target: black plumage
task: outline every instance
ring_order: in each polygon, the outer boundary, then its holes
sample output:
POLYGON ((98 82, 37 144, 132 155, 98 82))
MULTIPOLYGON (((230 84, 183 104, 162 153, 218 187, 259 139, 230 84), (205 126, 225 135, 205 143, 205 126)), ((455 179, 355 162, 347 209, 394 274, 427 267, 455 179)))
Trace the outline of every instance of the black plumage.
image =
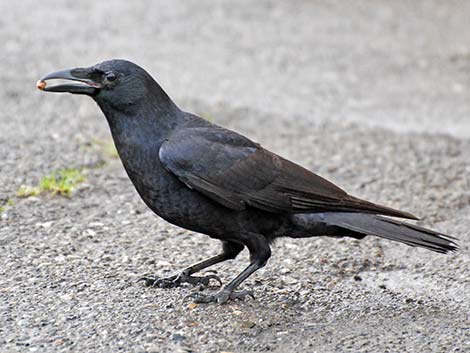
POLYGON ((216 276, 196 277, 193 274, 216 263, 233 258, 246 246, 250 252, 251 263, 244 271, 215 295, 199 295, 197 301, 207 302, 214 301, 221 302, 246 296, 250 292, 234 292, 235 288, 252 273, 266 264, 271 254, 270 244, 276 237, 348 236, 360 239, 369 234, 444 253, 458 248, 451 238, 441 233, 391 219, 383 216, 417 219, 411 214, 355 198, 325 179, 265 149, 242 135, 209 122, 199 117, 179 109, 151 76, 139 66, 124 60, 111 60, 91 67, 60 71, 45 76, 37 86, 42 90, 56 92, 66 92, 89 95, 96 101, 108 121, 116 147, 128 175, 145 203, 157 214, 171 223, 221 240, 223 250, 221 254, 190 267, 179 274, 166 279, 145 278, 147 284, 163 287, 177 286, 184 282, 205 283, 216 276), (46 80, 59 78, 79 82, 47 87, 46 80))

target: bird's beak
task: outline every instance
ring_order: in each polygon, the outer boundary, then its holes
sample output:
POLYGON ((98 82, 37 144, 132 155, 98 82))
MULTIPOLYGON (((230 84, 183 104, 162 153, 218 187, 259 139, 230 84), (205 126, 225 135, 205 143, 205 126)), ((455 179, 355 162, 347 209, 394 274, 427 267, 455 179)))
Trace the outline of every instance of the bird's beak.
POLYGON ((78 68, 69 70, 69 69, 57 71, 46 75, 37 82, 37 89, 49 92, 66 92, 76 94, 94 95, 102 88, 102 84, 98 82, 100 77, 96 72, 88 68, 78 68), (48 87, 46 81, 54 79, 68 81, 68 82, 58 84, 48 87), (77 82, 76 84, 69 81, 77 82))

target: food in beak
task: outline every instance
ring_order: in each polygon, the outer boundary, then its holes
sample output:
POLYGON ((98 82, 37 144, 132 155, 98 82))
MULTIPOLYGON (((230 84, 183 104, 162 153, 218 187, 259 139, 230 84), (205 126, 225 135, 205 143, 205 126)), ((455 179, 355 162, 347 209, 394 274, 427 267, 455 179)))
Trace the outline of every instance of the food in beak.
POLYGON ((41 80, 37 81, 36 87, 40 90, 44 90, 46 88, 47 84, 44 80, 41 80))

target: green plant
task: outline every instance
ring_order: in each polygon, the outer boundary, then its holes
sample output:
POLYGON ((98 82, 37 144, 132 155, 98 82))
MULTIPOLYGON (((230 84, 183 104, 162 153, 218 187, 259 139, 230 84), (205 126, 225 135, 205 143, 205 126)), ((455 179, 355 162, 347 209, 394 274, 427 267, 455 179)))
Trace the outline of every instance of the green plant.
POLYGON ((17 189, 16 196, 19 197, 24 198, 32 196, 37 196, 40 192, 40 191, 39 187, 34 187, 22 185, 18 190, 17 189))
POLYGON ((85 180, 85 175, 83 174, 83 170, 75 169, 64 169, 43 177, 40 181, 38 185, 33 187, 29 186, 21 186, 18 190, 16 194, 19 197, 26 197, 35 196, 46 192, 55 195, 59 195, 67 197, 70 197, 77 185, 85 180))
POLYGON ((8 209, 6 208, 8 208, 14 205, 14 201, 10 198, 8 199, 0 205, 0 213, 2 213, 8 209))
POLYGON ((98 146, 103 157, 118 158, 119 156, 116 148, 113 141, 108 139, 107 140, 101 139, 93 139, 92 141, 92 145, 98 146))
POLYGON ((114 142, 110 141, 106 143, 105 143, 103 147, 104 152, 109 156, 112 158, 118 158, 119 156, 116 148, 114 144, 114 142))

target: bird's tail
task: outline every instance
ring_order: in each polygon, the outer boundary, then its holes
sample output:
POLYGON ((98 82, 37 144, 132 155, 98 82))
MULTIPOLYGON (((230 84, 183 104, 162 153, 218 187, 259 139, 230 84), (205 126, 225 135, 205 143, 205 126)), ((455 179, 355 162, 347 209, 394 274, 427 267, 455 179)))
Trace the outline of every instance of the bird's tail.
POLYGON ((337 227, 351 231, 359 237, 368 235, 372 235, 387 239, 404 243, 411 246, 416 246, 440 253, 444 253, 457 250, 459 246, 453 241, 457 239, 441 233, 415 225, 395 220, 382 216, 370 214, 341 212, 330 212, 319 214, 309 214, 315 218, 315 222, 322 222, 329 226, 335 228, 337 227))

